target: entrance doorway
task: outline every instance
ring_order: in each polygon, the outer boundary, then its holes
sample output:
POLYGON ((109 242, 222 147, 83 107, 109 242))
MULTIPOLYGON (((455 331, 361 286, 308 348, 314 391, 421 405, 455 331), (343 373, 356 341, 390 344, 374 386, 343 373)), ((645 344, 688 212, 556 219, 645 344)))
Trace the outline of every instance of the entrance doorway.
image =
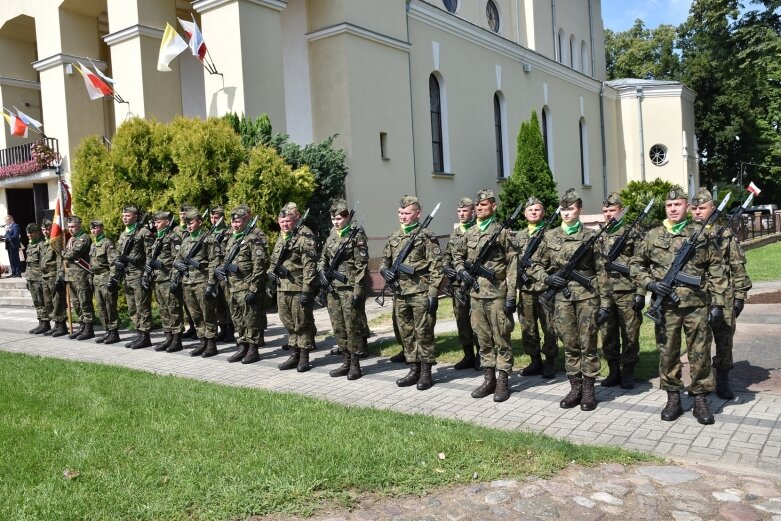
MULTIPOLYGON (((28 223, 36 222, 34 189, 30 188, 15 189, 13 188, 5 188, 8 214, 12 215, 15 221, 20 226, 21 241, 25 250, 28 242, 25 229, 28 223)), ((26 268, 26 263, 22 262, 22 268, 23 272, 26 268)))

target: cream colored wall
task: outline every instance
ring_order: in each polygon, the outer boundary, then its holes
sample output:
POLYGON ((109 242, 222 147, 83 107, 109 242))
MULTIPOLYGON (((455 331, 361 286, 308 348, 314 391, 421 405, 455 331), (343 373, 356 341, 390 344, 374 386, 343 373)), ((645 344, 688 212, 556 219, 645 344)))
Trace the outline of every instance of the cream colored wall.
MULTIPOLYGON (((26 114, 38 120, 40 109, 34 106, 26 107, 25 103, 38 106, 40 105, 40 94, 38 90, 5 85, 0 84, 0 106, 13 110, 12 106, 20 109, 26 114)), ((3 126, 2 136, 0 136, 0 148, 12 147, 41 139, 41 136, 31 130, 28 131, 28 138, 24 138, 19 136, 12 136, 8 125, 4 118, 0 122, 3 126)))
POLYGON ((37 81, 37 75, 34 69, 30 65, 36 58, 36 51, 34 42, 22 41, 10 38, 0 37, 0 56, 2 56, 2 64, 0 67, 0 76, 33 81, 37 81))
POLYGON ((308 0, 309 28, 310 32, 343 23, 347 23, 394 38, 401 39, 406 39, 405 0, 308 0))

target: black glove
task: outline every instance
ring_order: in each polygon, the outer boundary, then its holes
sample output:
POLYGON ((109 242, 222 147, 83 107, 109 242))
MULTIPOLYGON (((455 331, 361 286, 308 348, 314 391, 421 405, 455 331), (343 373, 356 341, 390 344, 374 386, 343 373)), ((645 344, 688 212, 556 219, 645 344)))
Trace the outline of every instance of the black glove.
POLYGON ((300 303, 302 307, 309 307, 312 303, 312 294, 309 292, 302 291, 300 294, 300 303))
POLYGON ((329 281, 327 277, 326 272, 325 270, 320 270, 318 274, 319 280, 320 282, 323 287, 327 287, 329 285, 329 281))
POLYGON ((113 263, 116 269, 120 271, 124 270, 126 268, 127 264, 126 262, 122 261, 120 257, 118 257, 113 263))
POLYGON ((150 268, 154 270, 156 269, 160 269, 162 265, 160 260, 155 259, 151 259, 148 264, 150 268))
POLYGON ((430 315, 436 315, 438 307, 438 298, 428 296, 426 302, 426 312, 430 315))
POLYGON ((733 311, 735 319, 737 319, 742 312, 744 308, 744 304, 745 304, 743 299, 735 299, 733 305, 733 311))
POLYGON ((118 289, 118 285, 113 278, 111 278, 107 281, 106 286, 106 288, 111 292, 115 291, 118 289))
POLYGON ((665 297, 671 295, 673 291, 673 287, 663 281, 653 282, 648 285, 648 289, 649 289, 654 293, 660 296, 665 297))
POLYGON ((256 302, 256 293, 252 291, 248 291, 245 295, 245 303, 251 306, 254 306, 256 302))
POLYGON ((635 294, 633 298, 632 305, 632 310, 639 314, 645 306, 645 299, 644 295, 635 294))
POLYGON ((457 273, 453 266, 449 264, 445 264, 447 265, 443 265, 443 271, 446 277, 447 277, 452 281, 456 279, 457 275, 457 273))
POLYGON ((266 274, 268 275, 269 283, 270 287, 276 288, 279 284, 279 278, 273 271, 270 271, 266 274))
POLYGON ((188 270, 188 265, 182 261, 175 261, 172 266, 175 269, 179 272, 183 274, 185 274, 188 270))
POLYGON ((358 310, 362 309, 365 299, 365 297, 361 296, 354 295, 352 298, 352 303, 351 301, 352 308, 358 310))
POLYGON ((215 276, 220 282, 224 282, 227 280, 227 276, 225 268, 223 266, 219 266, 214 270, 215 276))
POLYGON ((722 325, 724 321, 724 316, 723 307, 719 306, 711 306, 709 311, 709 315, 708 319, 711 329, 715 329, 722 325))
POLYGON ((210 283, 206 285, 205 292, 205 296, 207 300, 211 300, 215 298, 216 298, 216 288, 214 284, 210 283))
POLYGON ((465 285, 469 286, 473 285, 475 281, 474 277, 472 277, 466 269, 461 269, 458 273, 459 278, 463 281, 465 285))
POLYGON ((597 315, 597 327, 601 326, 606 323, 609 317, 610 313, 608 309, 604 308, 600 308, 597 315))
POLYGON ((55 282, 55 289, 58 291, 62 291, 65 287, 65 282, 64 278, 60 277, 58 277, 55 282))
POLYGON ((515 312, 517 308, 517 303, 515 298, 506 298, 504 305, 504 313, 508 316, 512 316, 515 312))
POLYGON ((386 282, 387 283, 392 283, 395 281, 396 277, 388 268, 380 268, 380 273, 383 278, 386 282))
POLYGON ((563 288, 567 286, 567 281, 561 276, 560 272, 556 272, 546 277, 544 281, 548 286, 552 288, 557 289, 563 288))

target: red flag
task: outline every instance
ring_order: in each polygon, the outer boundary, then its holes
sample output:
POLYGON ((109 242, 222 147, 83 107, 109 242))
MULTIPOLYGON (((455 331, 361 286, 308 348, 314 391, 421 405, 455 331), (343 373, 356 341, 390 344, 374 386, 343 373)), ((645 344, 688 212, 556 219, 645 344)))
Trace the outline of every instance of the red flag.
POLYGON ((754 182, 750 182, 750 183, 747 188, 747 191, 751 192, 754 196, 758 196, 761 192, 761 189, 760 189, 756 186, 754 182))
POLYGON ((97 75, 78 61, 77 70, 83 75, 86 89, 91 100, 94 100, 113 95, 114 93, 111 87, 106 83, 97 75))
POLYGON ((3 115, 8 123, 11 135, 18 136, 26 138, 28 137, 28 128, 24 121, 12 113, 7 114, 3 112, 3 115))
POLYGON ((190 22, 179 19, 178 20, 180 24, 189 37, 189 46, 194 56, 198 57, 202 62, 207 52, 207 48, 201 32, 197 24, 194 19, 190 22))
POLYGON ((66 228, 65 225, 65 219, 71 215, 71 196, 69 187, 65 181, 61 181, 54 213, 50 236, 51 242, 53 244, 57 244, 56 238, 60 236, 66 228), (64 212, 61 210, 64 206, 64 212))

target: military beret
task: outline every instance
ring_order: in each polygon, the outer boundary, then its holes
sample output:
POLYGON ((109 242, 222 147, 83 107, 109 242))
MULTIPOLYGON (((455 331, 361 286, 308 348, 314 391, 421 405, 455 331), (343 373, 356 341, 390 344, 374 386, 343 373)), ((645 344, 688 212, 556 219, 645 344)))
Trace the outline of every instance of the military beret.
POLYGON ((539 204, 542 205, 544 204, 539 199, 534 196, 530 196, 527 200, 524 207, 525 208, 539 204))
POLYGON ((560 201, 560 208, 566 208, 580 202, 582 203, 581 197, 577 191, 571 188, 565 192, 560 201))
POLYGON ((51 227, 52 223, 52 221, 48 219, 43 219, 41 222, 41 227, 51 227))
POLYGON ((493 191, 494 190, 486 189, 482 189, 477 192, 476 197, 476 201, 479 202, 488 199, 496 199, 495 195, 493 191))
POLYGON ((213 215, 225 216, 225 211, 223 207, 221 206, 216 206, 212 208, 211 207, 210 214, 213 215))
POLYGON ((341 214, 348 210, 348 205, 346 201, 342 199, 337 199, 333 201, 329 211, 332 216, 341 214))
POLYGON ((155 212, 153 216, 154 221, 155 220, 171 220, 173 216, 171 212, 164 210, 160 210, 162 211, 155 212))
POLYGON ((100 227, 104 225, 103 221, 98 219, 94 219, 90 221, 90 227, 92 228, 96 227, 100 227))
POLYGON ((28 234, 31 233, 38 232, 40 231, 40 227, 35 223, 28 223, 26 227, 26 231, 28 234))
POLYGON ((232 220, 233 219, 237 219, 246 217, 250 214, 249 213, 248 209, 244 206, 240 205, 233 209, 230 214, 232 220))
POLYGON ((282 211, 288 212, 288 213, 292 211, 293 210, 298 210, 298 205, 294 202, 288 202, 282 207, 282 211))
POLYGON ((607 208, 608 207, 617 205, 622 207, 622 201, 620 195, 616 192, 611 192, 608 196, 603 202, 603 207, 607 208))
POLYGON ((675 185, 668 193, 665 200, 669 201, 683 199, 688 199, 688 196, 685 190, 678 185, 675 185))
POLYGON ((459 200, 458 204, 458 208, 466 208, 474 205, 474 204, 473 200, 467 197, 463 197, 459 200))
POLYGON ((419 201, 417 197, 416 196, 404 195, 399 202, 399 208, 405 208, 413 204, 418 204, 419 206, 419 201))
POLYGON ((708 189, 702 186, 691 199, 691 204, 697 206, 698 206, 710 201, 713 201, 713 197, 708 189))
POLYGON ((125 213, 134 213, 138 214, 139 210, 137 206, 132 204, 129 204, 122 207, 122 212, 125 213))
POLYGON ((79 217, 75 215, 73 215, 68 217, 68 224, 80 224, 82 223, 82 219, 79 217))
POLYGON ((201 220, 201 214, 195 209, 191 209, 186 212, 184 217, 185 221, 190 221, 196 219, 201 220))
POLYGON ((195 208, 191 205, 187 203, 182 203, 179 208, 179 211, 182 212, 187 212, 195 208))

